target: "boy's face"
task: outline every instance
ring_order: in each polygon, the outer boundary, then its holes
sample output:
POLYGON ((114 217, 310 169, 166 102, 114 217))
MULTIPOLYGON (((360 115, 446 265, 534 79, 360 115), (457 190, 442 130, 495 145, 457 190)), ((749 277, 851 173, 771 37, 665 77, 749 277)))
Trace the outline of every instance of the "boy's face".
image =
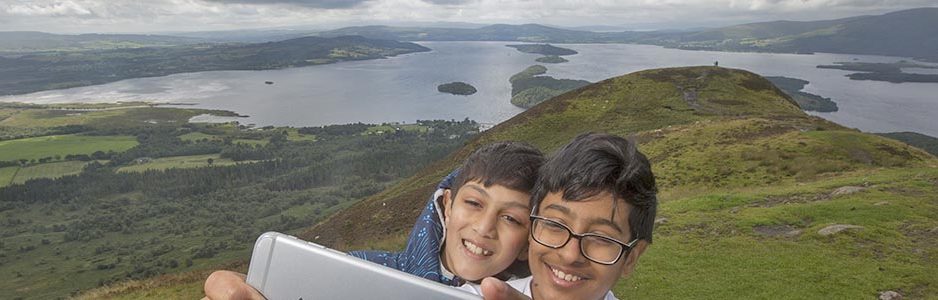
POLYGON ((474 281, 498 274, 509 266, 517 259, 526 259, 527 238, 530 221, 528 217, 530 210, 528 193, 517 191, 497 184, 487 187, 476 181, 470 181, 461 186, 454 197, 448 191, 444 193, 446 234, 442 258, 444 266, 459 277, 469 281, 474 281))
MULTIPOLYGON (((643 241, 639 242, 627 256, 620 257, 614 265, 604 265, 591 261, 582 255, 580 249, 580 240, 572 236, 567 244, 558 249, 549 248, 531 239, 529 247, 529 264, 533 277, 531 286, 534 299, 601 299, 614 285, 620 276, 628 276, 647 244, 643 241)), ((538 215, 567 225, 576 234, 591 233, 601 234, 627 243, 631 241, 628 219, 630 205, 620 199, 613 199, 612 193, 604 192, 592 197, 577 201, 563 201, 561 192, 548 194, 539 205, 538 215), (615 207, 615 214, 612 218, 613 200, 619 201, 615 207)))

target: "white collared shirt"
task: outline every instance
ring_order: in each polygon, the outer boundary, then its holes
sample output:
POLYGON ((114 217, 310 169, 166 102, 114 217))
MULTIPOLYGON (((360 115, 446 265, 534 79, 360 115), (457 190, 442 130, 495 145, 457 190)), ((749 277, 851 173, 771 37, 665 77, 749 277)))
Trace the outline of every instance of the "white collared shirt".
MULTIPOLYGON (((533 297, 532 292, 530 286, 531 286, 532 276, 528 276, 526 277, 507 281, 506 283, 514 289, 519 291, 523 294, 528 297, 533 297)), ((467 283, 459 287, 459 288, 477 295, 482 295, 481 288, 479 284, 467 283)), ((611 291, 607 291, 606 295, 601 300, 618 300, 615 296, 611 291)))

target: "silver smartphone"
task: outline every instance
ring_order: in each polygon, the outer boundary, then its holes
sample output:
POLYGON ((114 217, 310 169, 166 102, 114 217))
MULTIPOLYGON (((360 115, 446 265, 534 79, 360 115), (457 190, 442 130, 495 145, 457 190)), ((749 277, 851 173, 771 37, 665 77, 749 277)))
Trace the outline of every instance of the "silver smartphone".
POLYGON ((390 268, 353 257, 341 252, 291 236, 275 232, 268 232, 261 235, 256 241, 250 263, 246 281, 269 300, 356 299, 482 299, 480 297, 464 291, 390 268))

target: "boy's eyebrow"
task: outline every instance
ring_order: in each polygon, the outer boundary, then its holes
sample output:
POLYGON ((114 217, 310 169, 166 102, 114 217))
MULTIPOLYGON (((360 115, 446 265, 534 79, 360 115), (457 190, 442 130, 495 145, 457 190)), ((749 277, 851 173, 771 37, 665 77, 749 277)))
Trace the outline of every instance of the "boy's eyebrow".
POLYGON ((512 201, 507 204, 508 208, 517 208, 522 209, 526 211, 528 211, 530 210, 530 206, 528 204, 524 204, 512 201))
POLYGON ((491 198, 490 196, 485 189, 482 188, 476 185, 468 184, 467 184, 463 186, 466 187, 468 187, 473 189, 482 194, 482 196, 486 197, 487 198, 491 198))
POLYGON ((608 219, 602 218, 594 218, 589 221, 590 226, 591 225, 605 225, 611 227, 617 231, 617 232, 622 233, 623 231, 618 224, 608 219))
POLYGON ((545 210, 552 209, 556 210, 566 215, 571 215, 571 212, 569 208, 556 204, 552 204, 544 208, 545 210))
MULTIPOLYGON (((594 218, 589 220, 588 224, 591 226, 594 225, 605 225, 611 227, 617 231, 617 232, 622 233, 623 231, 620 226, 616 223, 608 219, 602 218, 594 218)), ((563 206, 555 204, 552 204, 544 208, 545 210, 549 209, 553 209, 558 211, 566 215, 575 217, 575 216, 568 207, 563 206)))

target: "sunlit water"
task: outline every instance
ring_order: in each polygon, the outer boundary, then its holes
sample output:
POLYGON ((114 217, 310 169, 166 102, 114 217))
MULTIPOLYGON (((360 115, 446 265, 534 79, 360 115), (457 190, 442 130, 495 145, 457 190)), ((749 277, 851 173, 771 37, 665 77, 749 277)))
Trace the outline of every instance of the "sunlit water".
MULTIPOLYGON (((420 42, 434 51, 399 56, 394 58, 268 71, 219 71, 181 74, 152 78, 131 79, 102 85, 40 92, 25 95, 2 97, 0 101, 17 101, 34 103, 144 101, 195 103, 194 107, 224 109, 251 116, 240 122, 264 125, 307 126, 356 122, 412 122, 419 119, 471 119, 486 123, 501 122, 523 111, 510 104, 509 76, 533 64, 539 55, 521 53, 505 46, 506 42, 420 42), (476 87, 479 92, 470 96, 457 96, 437 92, 437 85, 453 81, 464 81, 476 87)), ((561 45, 581 53, 566 57, 570 62, 559 64, 545 64, 553 77, 595 81, 650 68, 712 64, 717 60, 720 66, 750 70, 765 76, 787 76, 811 81, 805 91, 834 99, 841 110, 833 113, 812 113, 841 124, 870 132, 914 131, 938 137, 938 122, 932 121, 938 113, 938 83, 895 83, 848 80, 849 71, 816 68, 817 65, 841 61, 894 62, 903 59, 893 57, 834 54, 809 55, 688 51, 643 45, 601 44, 561 45)))

